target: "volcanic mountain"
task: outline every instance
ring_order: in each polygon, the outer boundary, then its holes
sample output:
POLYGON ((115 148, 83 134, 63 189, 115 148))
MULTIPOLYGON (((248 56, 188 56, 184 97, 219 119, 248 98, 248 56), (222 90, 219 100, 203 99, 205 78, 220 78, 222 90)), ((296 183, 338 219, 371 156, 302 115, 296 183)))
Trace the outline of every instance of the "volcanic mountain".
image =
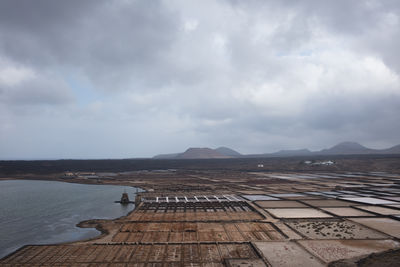
POLYGON ((185 151, 186 152, 181 153, 165 154, 161 154, 154 157, 152 158, 159 159, 209 159, 241 157, 241 154, 234 150, 226 147, 220 147, 216 149, 206 148, 190 148, 185 151))
POLYGON ((376 153, 377 151, 378 150, 371 149, 363 146, 358 143, 354 142, 342 142, 328 149, 324 149, 320 151, 315 153, 319 154, 328 155, 340 155, 359 154, 367 154, 376 153))
POLYGON ((213 149, 207 148, 189 148, 184 152, 180 154, 175 158, 180 159, 203 159, 210 158, 208 159, 215 158, 229 158, 229 156, 226 156, 213 149))

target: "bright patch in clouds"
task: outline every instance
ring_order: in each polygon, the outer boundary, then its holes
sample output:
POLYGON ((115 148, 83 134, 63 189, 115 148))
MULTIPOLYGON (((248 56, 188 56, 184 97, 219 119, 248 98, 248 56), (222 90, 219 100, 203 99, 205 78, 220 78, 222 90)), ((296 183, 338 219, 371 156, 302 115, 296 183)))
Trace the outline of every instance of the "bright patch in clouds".
POLYGON ((196 30, 198 26, 199 22, 197 20, 193 19, 190 19, 184 22, 184 30, 188 32, 190 32, 196 30))
POLYGON ((35 72, 34 74, 33 70, 23 66, 21 67, 14 66, 11 64, 7 62, 0 62, 0 85, 5 86, 14 86, 24 81, 31 79, 35 77, 35 72))

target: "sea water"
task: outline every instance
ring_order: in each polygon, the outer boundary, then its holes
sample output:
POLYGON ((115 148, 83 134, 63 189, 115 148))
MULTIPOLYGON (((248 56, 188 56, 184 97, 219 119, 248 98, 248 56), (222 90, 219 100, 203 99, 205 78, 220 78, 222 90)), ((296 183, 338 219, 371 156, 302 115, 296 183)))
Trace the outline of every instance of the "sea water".
POLYGON ((100 234, 97 230, 76 227, 76 224, 84 220, 95 219, 112 219, 123 216, 134 209, 134 204, 123 205, 113 202, 120 199, 124 190, 128 193, 131 200, 134 200, 136 188, 123 186, 99 185, 89 185, 50 181, 7 180, 0 182, 0 258, 27 244, 49 244, 75 241, 94 237, 100 234))

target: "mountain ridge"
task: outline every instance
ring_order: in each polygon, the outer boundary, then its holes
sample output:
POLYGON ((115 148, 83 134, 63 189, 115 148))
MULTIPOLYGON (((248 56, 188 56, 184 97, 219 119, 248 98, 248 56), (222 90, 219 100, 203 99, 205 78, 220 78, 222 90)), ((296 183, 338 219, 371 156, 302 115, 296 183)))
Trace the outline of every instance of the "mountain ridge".
POLYGON ((337 144, 329 148, 327 148, 317 151, 311 151, 307 149, 282 150, 272 153, 252 154, 244 155, 230 148, 222 146, 215 149, 209 148, 208 147, 198 148, 192 147, 181 153, 161 154, 152 157, 155 159, 207 159, 230 158, 244 158, 267 157, 287 157, 298 156, 341 155, 354 155, 377 154, 400 154, 400 144, 384 149, 372 149, 364 146, 356 142, 345 141, 337 144))

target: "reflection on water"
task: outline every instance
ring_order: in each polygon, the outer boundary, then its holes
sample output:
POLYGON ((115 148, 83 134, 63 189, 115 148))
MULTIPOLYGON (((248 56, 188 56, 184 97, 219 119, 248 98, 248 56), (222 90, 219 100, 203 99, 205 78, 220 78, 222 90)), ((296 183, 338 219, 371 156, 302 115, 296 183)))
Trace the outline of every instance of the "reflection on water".
POLYGON ((47 181, 10 180, 12 181, 0 181, 0 258, 20 247, 27 244, 42 244, 68 242, 97 236, 99 232, 94 229, 84 229, 74 226, 81 221, 98 218, 111 219, 123 216, 135 208, 133 204, 123 205, 113 202, 119 200, 124 190, 128 193, 131 200, 133 200, 136 189, 131 187, 98 185, 86 185, 47 181))

